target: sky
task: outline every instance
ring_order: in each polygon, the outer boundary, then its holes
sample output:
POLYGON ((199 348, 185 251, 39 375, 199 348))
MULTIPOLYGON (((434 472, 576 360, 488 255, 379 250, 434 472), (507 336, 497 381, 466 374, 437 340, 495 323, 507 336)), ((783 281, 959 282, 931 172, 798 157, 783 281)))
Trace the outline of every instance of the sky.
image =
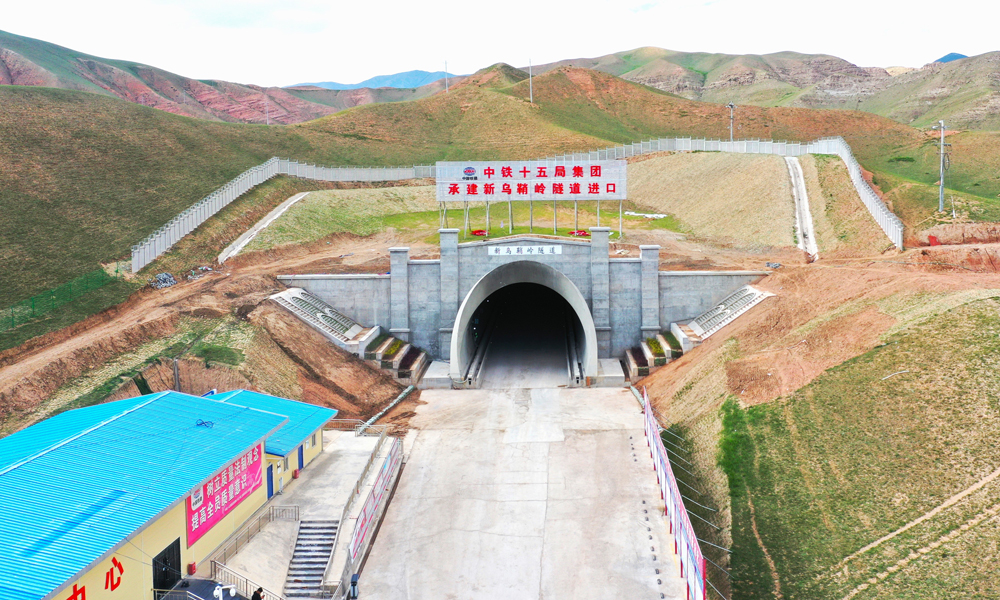
POLYGON ((817 2, 797 0, 718 0, 675 2, 612 0, 465 2, 450 0, 411 1, 225 0, 35 0, 5 5, 0 30, 51 42, 93 55, 140 62, 189 77, 273 86, 320 81, 355 83, 373 76, 417 69, 450 72, 463 75, 501 61, 520 67, 570 58, 592 57, 649 45, 675 50, 738 54, 760 54, 782 51, 831 54, 862 66, 920 66, 950 52, 972 55, 1000 49, 993 18, 972 18, 992 2, 961 0, 947 2, 864 0, 817 2), (937 14, 944 24, 943 35, 931 15, 937 14))

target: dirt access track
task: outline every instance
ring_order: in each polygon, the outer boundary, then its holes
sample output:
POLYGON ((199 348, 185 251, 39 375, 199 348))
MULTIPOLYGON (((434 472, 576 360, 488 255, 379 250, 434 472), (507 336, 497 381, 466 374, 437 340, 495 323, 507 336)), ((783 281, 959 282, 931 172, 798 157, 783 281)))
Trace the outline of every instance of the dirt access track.
MULTIPOLYGON (((144 288, 123 303, 65 329, 35 338, 20 346, 0 353, 0 421, 24 420, 19 426, 29 425, 31 412, 63 385, 121 353, 127 352, 150 340, 172 334, 182 316, 213 317, 234 314, 262 326, 287 355, 299 365, 304 399, 339 409, 343 417, 358 418, 371 416, 403 389, 388 376, 326 342, 317 332, 264 302, 272 294, 284 288, 273 274, 322 268, 327 272, 344 263, 343 255, 353 253, 354 264, 342 266, 353 271, 384 271, 383 256, 394 240, 374 238, 359 239, 345 236, 304 251, 300 248, 285 254, 261 254, 256 262, 243 260, 244 265, 210 273, 198 280, 182 282, 164 290, 144 288)), ((418 400, 413 394, 393 414, 410 409, 418 400)))

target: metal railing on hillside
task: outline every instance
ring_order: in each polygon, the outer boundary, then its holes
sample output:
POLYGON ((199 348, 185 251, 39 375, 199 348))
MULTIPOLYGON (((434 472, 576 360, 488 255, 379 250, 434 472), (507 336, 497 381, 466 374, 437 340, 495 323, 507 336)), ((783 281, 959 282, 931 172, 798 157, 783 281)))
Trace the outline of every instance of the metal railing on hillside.
POLYGON ((668 151, 702 151, 756 154, 771 154, 783 156, 801 156, 807 154, 835 154, 844 161, 859 197, 880 227, 898 249, 903 249, 903 235, 904 227, 900 219, 889 209, 863 176, 863 169, 854 156, 850 147, 841 136, 823 138, 810 142, 794 142, 767 140, 740 140, 730 141, 700 138, 659 138, 596 150, 554 156, 543 159, 555 161, 623 159, 655 152, 668 151))
POLYGON ((66 304, 92 291, 102 287, 124 276, 123 272, 117 270, 110 272, 104 269, 96 269, 59 286, 45 291, 30 298, 23 300, 8 308, 0 309, 0 332, 15 328, 31 321, 38 317, 53 311, 66 304))
POLYGON ((298 521, 300 517, 299 506, 295 505, 278 506, 272 505, 267 507, 249 520, 237 532, 232 535, 203 562, 211 565, 216 562, 225 565, 260 532, 265 525, 270 522, 280 520, 298 521))
POLYGON ((237 592, 246 598, 250 598, 258 588, 263 588, 263 597, 269 600, 287 600, 283 595, 264 588, 257 583, 216 561, 212 561, 212 579, 224 585, 230 585, 234 586, 237 592))
MULTIPOLYGON (((432 165, 405 167, 323 167, 275 157, 260 165, 249 169, 183 212, 132 248, 132 273, 137 272, 168 250, 178 241, 247 191, 279 174, 321 181, 395 181, 418 178, 432 178, 436 176, 436 167, 432 165)), ((566 154, 546 158, 541 160, 597 160, 622 159, 653 152, 670 151, 708 151, 795 156, 813 153, 838 155, 845 161, 853 183, 863 203, 893 243, 902 250, 903 225, 896 215, 889 210, 863 177, 862 169, 843 137, 830 137, 808 142, 794 142, 767 140, 742 140, 730 141, 699 138, 659 138, 596 150, 566 154)))
POLYGON ((645 387, 642 391, 645 435, 653 461, 670 530, 675 542, 675 552, 678 556, 681 566, 681 575, 686 585, 685 600, 705 600, 707 592, 706 562, 701 550, 700 545, 686 510, 667 454, 660 436, 660 428, 645 387))
POLYGON ((137 272, 167 251, 180 240, 242 195, 277 175, 287 175, 300 178, 323 181, 394 181, 433 176, 435 166, 390 167, 325 167, 274 157, 262 164, 249 169, 179 214, 132 248, 132 273, 137 272))

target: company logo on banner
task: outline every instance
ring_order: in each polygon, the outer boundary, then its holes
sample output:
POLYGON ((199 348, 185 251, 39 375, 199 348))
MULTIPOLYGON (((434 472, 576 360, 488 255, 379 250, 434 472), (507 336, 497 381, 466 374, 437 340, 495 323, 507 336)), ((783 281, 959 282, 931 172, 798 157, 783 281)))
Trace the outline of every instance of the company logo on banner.
POLYGON ((461 201, 491 201, 526 200, 540 201, 565 200, 626 200, 626 162, 622 160, 597 160, 593 161, 532 161, 510 162, 438 162, 436 166, 437 198, 438 202, 461 201))
POLYGON ((258 444, 230 464, 218 474, 191 494, 186 500, 187 542, 188 548, 192 545, 245 499, 262 485, 262 477, 263 444, 258 444))

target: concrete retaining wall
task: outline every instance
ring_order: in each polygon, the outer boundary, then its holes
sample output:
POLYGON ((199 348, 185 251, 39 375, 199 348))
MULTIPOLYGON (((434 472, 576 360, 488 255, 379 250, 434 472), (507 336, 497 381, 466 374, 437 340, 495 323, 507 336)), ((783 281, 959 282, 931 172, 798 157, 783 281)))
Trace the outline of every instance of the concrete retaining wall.
POLYGON ((279 282, 292 287, 300 287, 315 295, 345 315, 357 322, 367 326, 378 324, 387 330, 390 319, 389 303, 390 295, 389 290, 390 276, 363 274, 329 275, 317 274, 315 275, 283 275, 278 277, 279 282))
POLYGON ((720 272, 694 271, 688 272, 662 271, 658 273, 660 302, 659 311, 659 321, 663 331, 671 323, 691 320, 716 305, 727 296, 741 287, 759 280, 766 272, 751 271, 735 272, 720 272))

